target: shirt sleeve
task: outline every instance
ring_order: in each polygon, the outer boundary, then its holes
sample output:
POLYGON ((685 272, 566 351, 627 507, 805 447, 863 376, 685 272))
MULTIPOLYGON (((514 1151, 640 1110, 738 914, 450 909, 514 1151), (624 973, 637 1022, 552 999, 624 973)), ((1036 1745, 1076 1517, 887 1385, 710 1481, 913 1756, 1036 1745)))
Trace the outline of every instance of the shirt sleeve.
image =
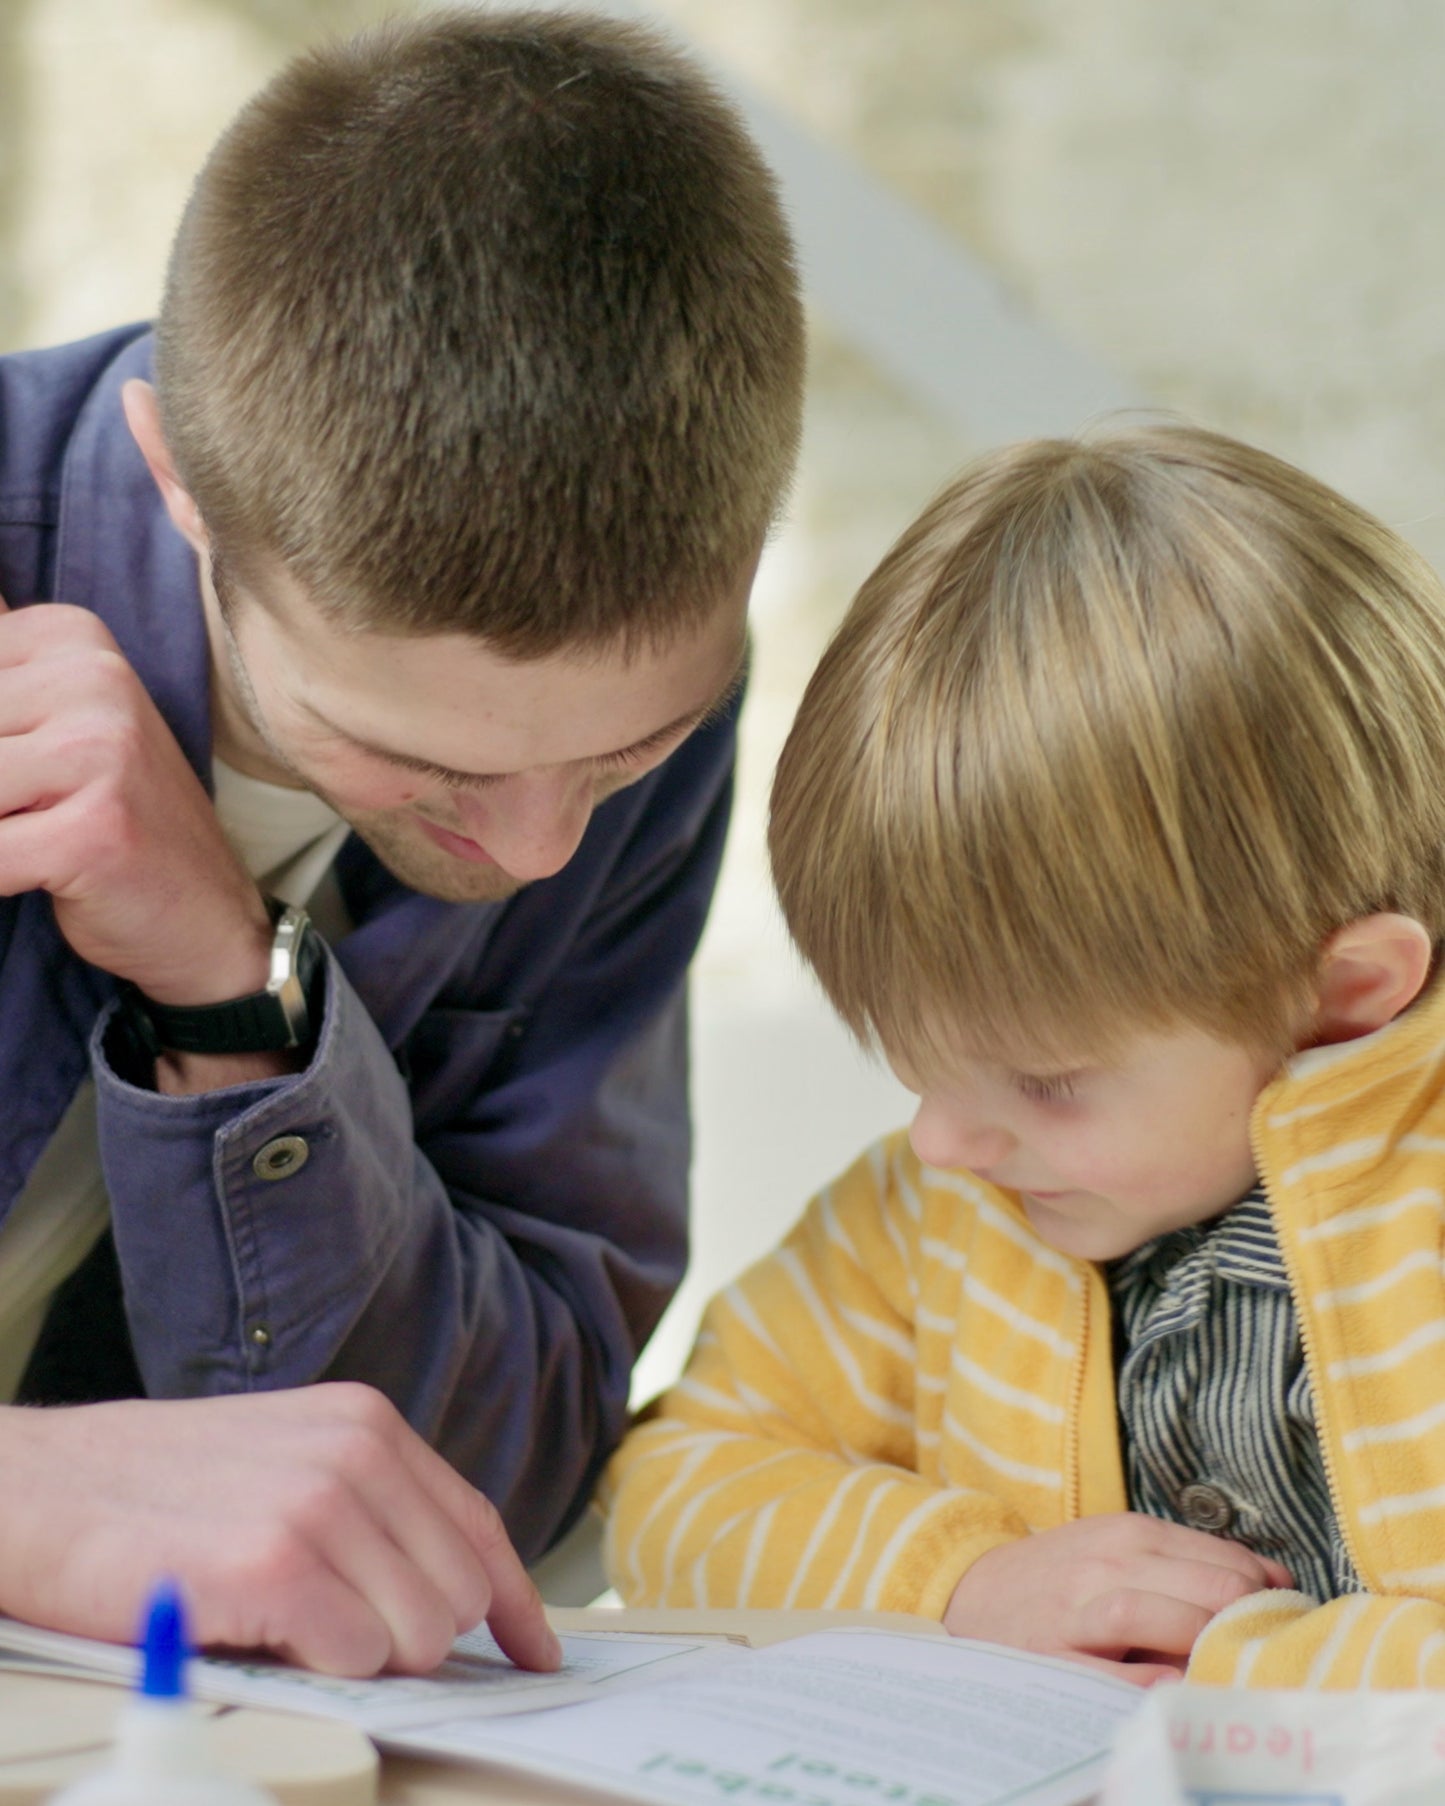
POLYGON ((963 1572, 986 1550, 1027 1533, 1014 1507, 986 1493, 940 1486, 918 1472, 912 1315, 918 1227, 886 1188, 886 1163, 866 1156, 813 1202, 783 1246, 712 1301, 685 1375, 623 1443, 604 1485, 609 1572, 626 1604, 899 1610, 939 1618, 963 1572))
POLYGON ((731 726, 691 766, 688 804, 662 833, 645 809, 608 879, 524 1012, 447 1010, 447 1031, 484 1048, 526 1023, 507 1057, 505 1086, 489 1096, 433 1078, 421 1122, 405 1074, 334 955, 328 955, 322 1030, 309 1065, 294 1076, 187 1098, 164 1097, 124 1076, 102 1017, 93 1040, 101 1142, 130 1333, 148 1395, 193 1396, 351 1378, 380 1388, 428 1440, 497 1504, 524 1558, 537 1557, 581 1508, 625 1423, 630 1368, 684 1270, 689 1152, 685 976, 716 876, 730 800, 731 726))
POLYGON ((1272 1688, 1305 1686, 1328 1689, 1445 1687, 1445 1604, 1420 1598, 1350 1593, 1323 1605, 1297 1592, 1279 1589, 1250 1595, 1217 1614, 1194 1645, 1186 1679, 1205 1684, 1272 1688))

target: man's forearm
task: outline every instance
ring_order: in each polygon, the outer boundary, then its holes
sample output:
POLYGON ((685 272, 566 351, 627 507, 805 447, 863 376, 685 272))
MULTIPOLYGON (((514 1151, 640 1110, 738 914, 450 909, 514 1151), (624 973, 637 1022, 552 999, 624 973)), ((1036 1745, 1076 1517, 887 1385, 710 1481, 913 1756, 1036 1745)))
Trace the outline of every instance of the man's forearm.
MULTIPOLYGON (((133 1344, 148 1392, 163 1397, 264 1390, 344 1377, 379 1386, 417 1429, 496 1502, 530 1557, 546 1546, 622 1428, 631 1355, 665 1298, 661 1248, 675 1243, 670 1277, 681 1271, 685 1147, 665 1162, 670 1202, 647 1202, 648 1175, 608 1179, 575 1156, 568 1202, 559 1153, 547 1155, 545 1179, 557 1202, 534 1213, 488 1198, 485 1144, 464 1155, 455 1137, 446 1182, 416 1147, 411 1095, 362 1004, 333 965, 331 1001, 314 1061, 300 1074, 231 1091, 170 1098, 125 1083, 99 1053, 96 1064, 101 1136, 133 1344), (598 1238, 598 1211, 632 1227, 649 1259, 598 1238)), ((678 1060, 671 1031, 658 1066, 678 1060)), ((518 1105, 538 1134, 533 1107, 518 1105)))

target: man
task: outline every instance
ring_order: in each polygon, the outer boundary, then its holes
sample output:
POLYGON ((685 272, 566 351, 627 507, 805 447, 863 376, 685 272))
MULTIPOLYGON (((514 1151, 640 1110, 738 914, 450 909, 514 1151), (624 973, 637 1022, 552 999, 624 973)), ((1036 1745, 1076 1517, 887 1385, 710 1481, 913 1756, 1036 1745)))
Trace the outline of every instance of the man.
POLYGON ((202 1640, 265 1647, 337 1671, 429 1667, 482 1614, 518 1659, 545 1664, 551 1645, 504 1528, 530 1560, 572 1520, 623 1423, 630 1365, 682 1271, 688 1153, 683 985, 722 851, 749 584, 796 452, 803 345, 795 275, 770 177, 732 113, 684 60, 640 32, 584 16, 458 14, 428 17, 301 59, 245 109, 203 169, 174 247, 159 326, 0 362, 0 851, 0 1379, 23 1408, 0 1407, 0 1609, 91 1635, 126 1636, 145 1586, 162 1567, 188 1585, 202 1640))

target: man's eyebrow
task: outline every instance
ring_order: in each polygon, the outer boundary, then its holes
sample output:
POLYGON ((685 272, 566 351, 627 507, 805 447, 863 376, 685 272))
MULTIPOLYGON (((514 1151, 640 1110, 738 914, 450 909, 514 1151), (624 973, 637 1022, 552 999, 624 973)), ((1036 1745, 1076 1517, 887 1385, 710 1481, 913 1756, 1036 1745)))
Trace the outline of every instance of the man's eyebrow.
MULTIPOLYGON (((744 643, 731 676, 713 699, 632 744, 607 753, 591 755, 588 762, 604 763, 643 753, 679 733, 688 733, 722 718, 732 706, 746 682, 751 664, 751 636, 744 643)), ((318 725, 345 742, 394 766, 462 785, 484 785, 507 773, 466 773, 390 749, 344 731, 303 698, 300 704, 318 725)))

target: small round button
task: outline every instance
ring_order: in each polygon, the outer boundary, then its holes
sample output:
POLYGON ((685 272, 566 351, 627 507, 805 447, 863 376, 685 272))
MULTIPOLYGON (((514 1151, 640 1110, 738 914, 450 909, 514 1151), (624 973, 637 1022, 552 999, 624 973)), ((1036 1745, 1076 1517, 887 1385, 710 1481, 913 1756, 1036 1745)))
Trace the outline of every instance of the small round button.
POLYGON ((250 1341, 258 1348, 264 1349, 270 1346, 271 1336, 268 1328, 263 1324, 255 1324, 250 1331, 250 1341))
POLYGON ((1231 1500, 1219 1487, 1209 1483, 1197 1482, 1184 1486, 1178 1495, 1177 1504, 1184 1522, 1191 1527, 1207 1532, 1218 1533, 1228 1529, 1234 1520, 1235 1510, 1231 1500))
POLYGON ((309 1158, 309 1145, 303 1137, 295 1135, 281 1135, 267 1142, 253 1158, 252 1168, 258 1178, 268 1181, 277 1181, 291 1176, 302 1168, 309 1158))

